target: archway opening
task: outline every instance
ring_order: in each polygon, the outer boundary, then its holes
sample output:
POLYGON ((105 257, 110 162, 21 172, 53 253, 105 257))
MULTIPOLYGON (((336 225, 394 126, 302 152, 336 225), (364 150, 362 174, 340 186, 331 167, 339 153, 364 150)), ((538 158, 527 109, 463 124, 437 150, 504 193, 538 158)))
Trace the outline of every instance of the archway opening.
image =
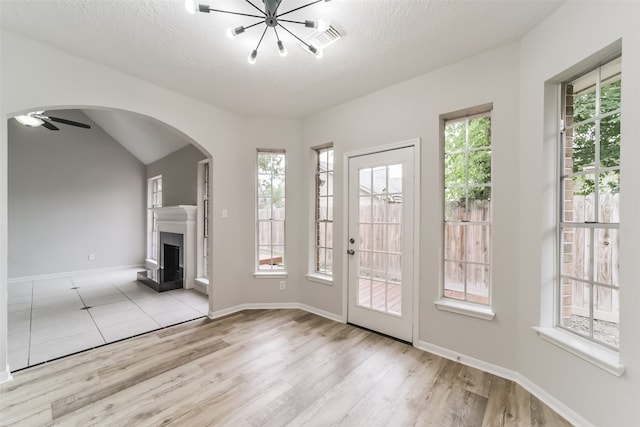
MULTIPOLYGON (((208 208, 201 195, 210 193, 203 190, 202 164, 211 165, 211 155, 196 142, 179 130, 151 117, 124 110, 97 108, 57 108, 35 108, 30 111, 43 111, 41 120, 53 126, 24 126, 12 118, 8 118, 8 313, 9 365, 14 371, 29 366, 155 329, 206 315, 210 310, 209 297, 200 298, 192 290, 195 280, 185 284, 180 292, 158 294, 136 281, 135 271, 148 268, 158 253, 150 252, 149 242, 158 230, 149 225, 149 183, 152 178, 162 176, 162 206, 192 206, 195 213, 208 208), (68 123, 85 123, 88 128, 68 123)), ((194 243, 196 256, 200 258, 212 243, 199 237, 194 243)), ((195 270, 192 279, 199 279, 199 292, 209 294, 206 280, 195 270)), ((211 168, 207 167, 206 185, 211 186, 211 168)), ((199 214, 194 221, 208 221, 208 215, 199 214)), ((196 224, 195 229, 210 229, 204 224, 196 224)))

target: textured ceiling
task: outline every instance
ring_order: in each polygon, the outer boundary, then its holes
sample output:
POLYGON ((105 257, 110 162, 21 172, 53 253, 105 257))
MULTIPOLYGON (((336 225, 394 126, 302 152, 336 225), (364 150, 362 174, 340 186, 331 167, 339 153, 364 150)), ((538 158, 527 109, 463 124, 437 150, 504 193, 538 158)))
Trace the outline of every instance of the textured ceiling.
MULTIPOLYGON (((318 4, 287 16, 295 20, 326 18, 347 34, 343 39, 326 48, 323 59, 317 59, 299 47, 289 35, 279 32, 290 53, 285 59, 278 56, 272 31, 267 33, 255 65, 248 64, 247 57, 259 39, 263 26, 251 29, 232 41, 225 36, 226 28, 254 23, 255 19, 222 14, 186 13, 183 0, 140 1, 136 0, 0 0, 1 27, 28 37, 245 116, 300 118, 376 90, 438 68, 463 58, 519 38, 560 5, 559 1, 525 0, 494 1, 484 0, 456 1, 410 0, 335 0, 318 4)), ((256 12, 248 3, 237 0, 200 0, 216 8, 256 12)), ((284 0, 280 11, 285 11, 306 3, 299 0, 284 0)), ((310 30, 291 25, 297 35, 304 36, 310 30)), ((256 4, 262 6, 261 0, 252 0, 256 4)))

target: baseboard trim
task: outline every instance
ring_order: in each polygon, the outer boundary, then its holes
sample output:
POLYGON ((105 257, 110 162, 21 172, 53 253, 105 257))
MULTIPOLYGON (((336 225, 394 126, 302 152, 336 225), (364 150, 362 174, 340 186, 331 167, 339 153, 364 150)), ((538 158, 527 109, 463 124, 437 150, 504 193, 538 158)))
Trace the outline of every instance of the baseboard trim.
POLYGON ((138 268, 145 269, 145 264, 135 264, 133 265, 126 265, 110 267, 82 270, 67 272, 49 273, 47 274, 9 278, 7 279, 7 283, 17 283, 27 281, 52 279, 71 276, 75 276, 94 273, 109 272, 133 268, 138 268))
POLYGON ((304 304, 299 304, 300 306, 299 308, 313 314, 335 321, 339 323, 346 323, 346 317, 342 316, 323 310, 304 304))
POLYGON ((0 372, 0 384, 8 382, 12 380, 13 378, 10 372, 10 368, 9 365, 6 365, 6 367, 4 371, 0 372))
POLYGON ((471 357, 424 341, 418 341, 415 347, 419 349, 462 364, 468 366, 481 370, 514 382, 518 384, 535 396, 573 425, 580 427, 596 427, 570 408, 540 387, 518 372, 471 357))
POLYGON ((516 382, 529 392, 535 396, 556 412, 562 416, 573 425, 579 427, 595 427, 595 425, 591 423, 583 417, 568 407, 563 403, 550 394, 542 388, 521 374, 516 372, 516 379, 513 380, 516 382))
POLYGON ((305 304, 297 303, 245 303, 213 312, 208 312, 208 317, 213 320, 225 316, 245 310, 282 309, 298 309, 341 323, 346 323, 346 319, 342 316, 313 307, 305 304))
POLYGON ((449 349, 420 340, 414 346, 419 349, 442 357, 489 373, 503 378, 515 381, 516 372, 506 368, 496 365, 453 351, 449 349))
POLYGON ((195 279, 193 283, 193 289, 205 295, 208 295, 208 284, 204 283, 199 279, 195 279))

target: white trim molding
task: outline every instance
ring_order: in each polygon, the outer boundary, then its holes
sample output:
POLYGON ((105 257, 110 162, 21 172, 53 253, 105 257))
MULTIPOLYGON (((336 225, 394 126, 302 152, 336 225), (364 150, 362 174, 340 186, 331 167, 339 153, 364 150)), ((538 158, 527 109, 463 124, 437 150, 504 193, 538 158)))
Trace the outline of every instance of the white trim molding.
POLYGON ((540 387, 518 372, 465 355, 424 341, 419 341, 415 347, 419 349, 436 355, 483 371, 517 383, 548 406, 553 410, 572 424, 576 426, 587 427, 596 427, 570 408, 540 387))
POLYGON ((1 384, 12 381, 13 378, 11 374, 9 365, 6 365, 5 370, 0 372, 0 384, 1 384))
POLYGON ((288 272, 284 271, 279 272, 277 271, 273 272, 265 271, 257 271, 259 272, 254 272, 253 275, 255 278, 264 279, 284 279, 288 278, 288 272))
POLYGON ((7 279, 7 283, 16 283, 37 280, 43 280, 75 276, 108 272, 135 268, 146 269, 145 264, 134 264, 132 265, 128 265, 82 270, 77 270, 69 272, 64 272, 50 273, 38 275, 11 278, 7 279))
POLYGON ((586 339, 581 338, 575 334, 552 327, 533 327, 540 338, 557 346, 610 373, 617 377, 621 377, 626 369, 624 365, 620 364, 619 355, 617 352, 606 348, 586 339))
POLYGON ((489 306, 481 306, 477 304, 474 304, 463 301, 456 301, 444 298, 433 302, 439 310, 441 310, 468 316, 474 317, 485 320, 494 320, 495 314, 489 306))
POLYGON ((346 323, 346 319, 345 317, 304 304, 300 303, 247 303, 234 306, 213 312, 209 310, 208 317, 212 320, 246 310, 282 309, 299 309, 328 319, 340 323, 346 323))
POLYGON ((151 210, 157 214, 157 229, 159 233, 166 232, 179 234, 183 234, 183 266, 184 270, 183 277, 184 289, 190 289, 194 287, 194 280, 196 276, 196 259, 197 255, 196 244, 196 219, 197 207, 190 205, 180 205, 154 208, 151 210))
POLYGON ((322 284, 331 286, 332 284, 333 286, 333 277, 328 275, 325 275, 317 273, 309 273, 304 276, 310 281, 315 282, 322 284))

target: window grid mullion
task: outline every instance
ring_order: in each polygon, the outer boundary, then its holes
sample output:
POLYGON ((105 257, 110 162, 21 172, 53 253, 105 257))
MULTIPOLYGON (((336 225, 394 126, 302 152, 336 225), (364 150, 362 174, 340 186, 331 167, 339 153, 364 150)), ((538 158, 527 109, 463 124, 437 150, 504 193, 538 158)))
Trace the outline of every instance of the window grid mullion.
MULTIPOLYGON (((618 350, 617 338, 614 342, 606 337, 600 327, 607 323, 613 322, 619 326, 617 310, 614 306, 614 292, 619 291, 620 287, 608 273, 601 279, 611 283, 599 283, 599 244, 596 240, 605 230, 619 230, 619 222, 608 222, 604 223, 600 205, 607 200, 601 192, 602 173, 620 173, 619 154, 617 154, 618 166, 602 166, 602 157, 603 119, 620 114, 621 110, 620 106, 606 113, 602 113, 603 85, 602 76, 605 65, 601 65, 592 70, 595 75, 593 94, 579 92, 581 99, 570 90, 574 82, 562 83, 561 116, 563 126, 560 132, 561 143, 559 181, 560 187, 558 241, 561 262, 558 263, 559 277, 557 296, 559 302, 556 326, 589 339, 611 349, 618 350), (567 187, 573 178, 580 177, 587 179, 593 173, 593 210, 592 221, 578 222, 570 222, 564 217, 567 212, 574 212, 575 206, 569 197, 574 194, 572 186, 567 187), (588 273, 586 278, 572 277, 580 273, 575 268, 581 256, 576 257, 574 232, 582 230, 583 235, 588 237, 589 248, 585 255, 589 256, 588 273), (578 133, 579 126, 593 123, 593 153, 584 150, 584 146, 577 144, 574 138, 580 138, 588 143, 588 133, 578 133), (566 123, 570 107, 573 112, 569 118, 573 118, 577 114, 578 108, 586 108, 587 113, 591 112, 590 101, 595 113, 592 118, 568 124, 566 123), (576 289, 573 283, 580 283, 583 290, 588 293, 588 307, 580 301, 580 295, 575 305, 576 289), (564 319, 569 316, 589 317, 581 321, 588 325, 588 333, 579 327, 580 320, 571 319, 571 323, 565 323, 564 319), (567 161, 570 157, 573 162, 580 158, 583 169, 574 172, 574 166, 568 171, 567 161), (615 317, 611 320, 604 318, 595 319, 597 307, 615 317), (569 307, 565 298, 565 286, 569 286, 568 292, 569 307), (589 155, 593 156, 593 168, 589 170, 589 155), (567 137, 567 131, 571 131, 571 141, 567 137), (599 289, 608 289, 609 292, 600 293, 599 289), (566 262, 572 267, 568 271, 565 267, 566 262), (575 312, 587 308, 586 312, 575 312), (596 301, 600 296, 606 299, 596 301), (569 105, 569 99, 575 100, 569 105), (578 158, 579 150, 583 150, 578 158), (599 322, 606 322, 599 326, 599 322)), ((616 262, 613 252, 608 254, 603 261, 611 265, 616 262)), ((616 154, 606 146, 606 159, 616 159, 616 154)), ((617 254, 618 249, 617 244, 610 249, 617 254)), ((610 79, 607 84, 618 81, 610 79)), ((619 134, 612 133, 613 136, 619 138, 619 134)), ((577 217, 573 216, 570 220, 575 221, 577 217)), ((577 193, 582 196, 590 193, 577 193)))

